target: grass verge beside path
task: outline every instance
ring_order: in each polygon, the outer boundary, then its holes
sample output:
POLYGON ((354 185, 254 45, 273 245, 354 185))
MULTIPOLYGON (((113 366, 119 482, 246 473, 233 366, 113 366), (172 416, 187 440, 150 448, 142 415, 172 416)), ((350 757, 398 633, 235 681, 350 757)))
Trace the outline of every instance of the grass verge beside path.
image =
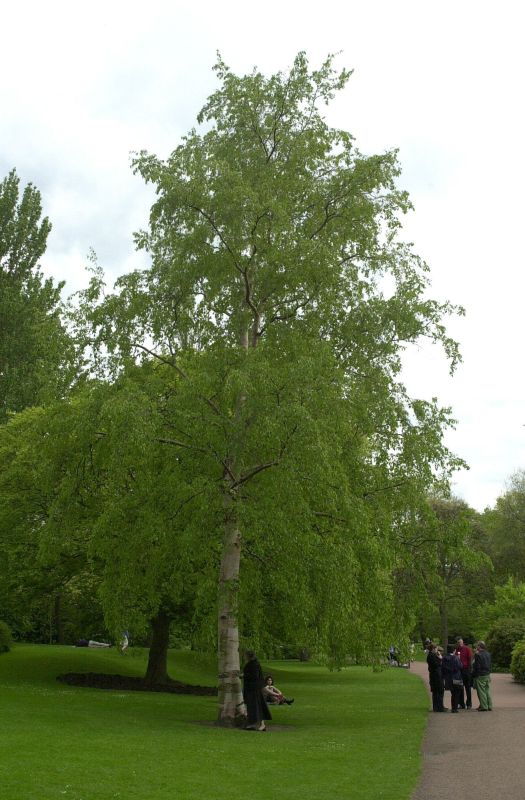
MULTIPOLYGON (((423 683, 407 670, 392 668, 377 674, 366 668, 353 667, 333 674, 321 667, 290 662, 263 663, 274 676, 276 684, 296 700, 295 705, 272 709, 273 723, 291 727, 262 733, 220 729, 203 723, 216 718, 216 698, 136 692, 117 692, 70 687, 56 683, 56 674, 72 671, 117 672, 141 676, 145 668, 145 655, 41 645, 17 645, 11 653, 0 656, 0 795, 3 800, 110 800, 115 797, 136 800, 277 800, 408 800, 419 776, 421 740, 426 722, 428 703, 423 683)), ((214 685, 214 661, 188 652, 170 653, 172 677, 190 683, 214 685)))

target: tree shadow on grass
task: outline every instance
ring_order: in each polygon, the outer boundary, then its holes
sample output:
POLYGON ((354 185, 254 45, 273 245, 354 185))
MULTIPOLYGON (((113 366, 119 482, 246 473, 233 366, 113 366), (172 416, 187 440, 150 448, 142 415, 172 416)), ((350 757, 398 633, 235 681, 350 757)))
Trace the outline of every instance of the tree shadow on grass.
POLYGON ((215 696, 219 693, 216 687, 210 687, 186 684, 178 681, 172 680, 165 684, 153 684, 140 677, 125 676, 116 674, 89 673, 68 673, 57 676, 57 681, 68 685, 81 687, 125 691, 163 692, 168 693, 204 696, 215 696))

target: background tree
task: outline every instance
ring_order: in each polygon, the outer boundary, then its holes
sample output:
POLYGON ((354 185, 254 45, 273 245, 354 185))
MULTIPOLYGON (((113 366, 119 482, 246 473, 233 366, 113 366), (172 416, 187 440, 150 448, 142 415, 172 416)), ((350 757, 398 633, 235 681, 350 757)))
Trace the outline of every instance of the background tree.
POLYGON ((418 519, 412 543, 418 550, 418 569, 421 573, 421 582, 426 587, 421 599, 430 601, 431 609, 423 603, 422 616, 425 633, 432 632, 439 628, 440 642, 446 647, 450 634, 470 639, 480 635, 480 606, 492 589, 492 563, 483 548, 484 541, 477 513, 459 498, 433 497, 428 502, 427 510, 418 519), (433 614, 432 606, 438 614, 433 614))
POLYGON ((171 446, 181 454, 191 452, 198 474, 212 475, 215 492, 200 519, 206 524, 207 548, 220 555, 217 608, 218 622, 219 721, 228 725, 241 721, 242 698, 239 674, 239 629, 253 632, 252 597, 264 573, 239 572, 251 552, 270 563, 266 543, 282 540, 265 581, 288 581, 287 608, 296 612, 295 597, 307 603, 297 618, 314 627, 320 643, 338 661, 351 645, 374 642, 378 648, 392 619, 392 521, 433 482, 436 472, 449 471, 457 464, 442 444, 442 431, 452 420, 437 404, 410 400, 399 380, 403 346, 424 336, 442 343, 453 367, 458 359, 456 344, 446 336, 442 318, 455 309, 425 298, 427 267, 398 240, 399 215, 409 209, 407 195, 396 187, 399 168, 394 151, 370 158, 359 154, 349 133, 329 128, 319 110, 348 80, 348 72, 335 73, 331 58, 311 73, 304 53, 298 55, 289 74, 234 76, 220 59, 215 69, 222 84, 198 117, 206 132, 191 131, 165 162, 143 152, 133 162, 136 170, 157 189, 158 199, 152 208, 149 231, 138 234, 136 243, 152 255, 152 268, 119 278, 115 293, 102 298, 103 276, 97 272, 80 301, 76 330, 92 348, 95 366, 118 371, 129 357, 153 357, 170 367, 177 379, 177 406, 172 422, 171 446), (311 604, 294 579, 305 567, 321 592, 324 614, 311 615, 311 604))
MULTIPOLYGON (((6 424, 0 426, 0 557, 2 568, 0 572, 0 593, 4 612, 17 636, 33 641, 56 642, 72 641, 86 635, 86 631, 99 632, 103 624, 102 611, 96 595, 98 581, 87 556, 84 537, 80 535, 81 525, 52 528, 52 511, 59 498, 63 483, 76 456, 69 436, 56 437, 56 429, 63 433, 67 428, 62 429, 55 405, 49 404, 47 408, 31 408, 17 414, 6 424), (53 547, 44 547, 47 536, 53 547), (49 422, 55 419, 55 431, 49 422)), ((63 412, 63 421, 67 422, 67 415, 63 412)))
POLYGON ((20 194, 19 178, 14 170, 0 182, 0 423, 5 421, 7 414, 31 405, 40 404, 63 394, 73 377, 74 356, 70 340, 61 321, 61 307, 60 293, 64 284, 54 285, 52 279, 45 279, 40 271, 38 263, 45 251, 47 239, 51 226, 47 217, 42 217, 41 193, 29 183, 20 194))
POLYGON ((499 619, 508 618, 525 619, 525 583, 517 581, 510 577, 505 584, 494 587, 494 599, 483 604, 480 610, 480 619, 485 631, 489 627, 493 626, 499 619))
MULTIPOLYGON (((188 491, 183 466, 166 439, 159 448, 159 435, 171 432, 163 427, 172 388, 164 379, 167 367, 150 365, 130 369, 114 384, 88 382, 77 389, 71 399, 22 412, 0 429, 0 525, 11 532, 3 547, 6 565, 4 580, 11 605, 20 613, 17 597, 29 608, 51 594, 55 603, 60 596, 65 611, 67 597, 82 587, 85 601, 104 611, 105 625, 115 641, 119 641, 123 630, 131 629, 135 640, 152 635, 146 678, 151 684, 168 682, 167 658, 170 624, 175 619, 188 642, 198 625, 194 612, 196 574, 203 576, 203 564, 196 565, 196 555, 205 549, 192 547, 190 525, 184 522, 188 491)), ((96 616, 93 612, 90 625, 74 638, 92 631, 96 616)), ((202 492, 206 484, 201 480, 191 491, 202 492)), ((201 608, 204 590, 200 586, 201 608)))
POLYGON ((511 476, 506 492, 498 498, 494 507, 485 511, 483 515, 482 522, 487 540, 487 549, 494 563, 496 583, 504 583, 510 576, 520 581, 525 581, 525 472, 521 469, 511 476))

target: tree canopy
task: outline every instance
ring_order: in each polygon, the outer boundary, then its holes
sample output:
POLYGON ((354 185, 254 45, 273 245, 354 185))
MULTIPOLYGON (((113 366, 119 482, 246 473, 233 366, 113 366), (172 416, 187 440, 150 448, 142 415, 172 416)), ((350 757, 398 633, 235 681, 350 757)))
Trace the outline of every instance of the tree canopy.
POLYGON ((0 423, 4 421, 9 413, 18 411, 28 406, 40 404, 63 394, 74 375, 71 371, 73 359, 71 342, 62 323, 60 294, 63 284, 55 285, 51 279, 43 277, 38 263, 44 253, 51 226, 47 217, 42 217, 41 193, 30 183, 20 193, 20 180, 14 170, 0 182, 0 423))
POLYGON ((506 491, 497 499, 494 508, 486 510, 483 516, 483 525, 487 541, 487 547, 493 561, 497 578, 502 582, 509 576, 521 581, 525 580, 525 471, 519 470, 510 477, 506 491))

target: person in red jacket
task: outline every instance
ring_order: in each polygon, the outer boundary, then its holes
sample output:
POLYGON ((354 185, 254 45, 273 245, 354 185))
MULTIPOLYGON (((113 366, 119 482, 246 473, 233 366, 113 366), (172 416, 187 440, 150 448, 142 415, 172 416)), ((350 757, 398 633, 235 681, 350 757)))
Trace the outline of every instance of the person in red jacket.
POLYGON ((464 691, 461 698, 460 707, 465 709, 465 699, 466 701, 466 709, 472 709, 471 680, 473 654, 471 648, 466 645, 461 637, 456 638, 456 648, 455 653, 460 659, 462 668, 461 671, 463 681, 464 691))

